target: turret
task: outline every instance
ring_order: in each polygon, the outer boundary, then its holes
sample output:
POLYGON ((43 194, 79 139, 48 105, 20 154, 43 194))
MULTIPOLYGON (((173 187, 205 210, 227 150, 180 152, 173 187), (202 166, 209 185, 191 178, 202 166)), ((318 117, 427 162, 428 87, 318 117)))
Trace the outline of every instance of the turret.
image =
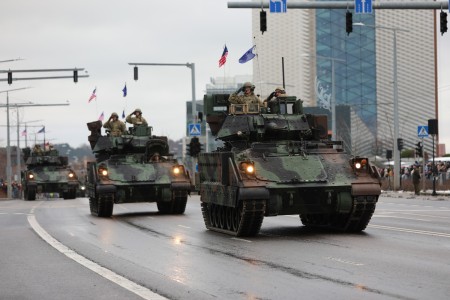
POLYGON ((206 95, 204 99, 206 116, 206 120, 210 126, 212 133, 216 138, 224 141, 239 140, 245 140, 248 142, 256 142, 282 140, 312 140, 319 141, 328 139, 327 126, 327 115, 311 115, 303 113, 303 109, 302 100, 292 97, 282 97, 276 98, 268 103, 267 107, 256 104, 229 104, 227 94, 219 94, 217 95, 206 95))
POLYGON ((152 135, 152 126, 142 126, 130 127, 122 136, 116 137, 108 135, 101 135, 101 121, 91 122, 86 124, 91 133, 88 138, 91 148, 97 159, 98 162, 108 158, 112 155, 134 155, 139 160, 150 159, 156 152, 161 156, 166 156, 170 155, 168 141, 167 137, 163 136, 156 136, 152 135))

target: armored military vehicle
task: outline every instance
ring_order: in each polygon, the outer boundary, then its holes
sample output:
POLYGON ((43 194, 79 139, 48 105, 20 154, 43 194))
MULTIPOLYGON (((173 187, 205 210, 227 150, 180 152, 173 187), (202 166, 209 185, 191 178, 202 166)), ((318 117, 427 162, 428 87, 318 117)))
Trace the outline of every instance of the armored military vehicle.
POLYGON ((87 123, 90 132, 89 141, 96 158, 95 162, 88 163, 87 170, 86 190, 89 198, 91 214, 100 217, 110 217, 113 212, 114 203, 155 202, 160 213, 169 214, 180 214, 184 213, 187 201, 187 197, 190 192, 191 184, 188 171, 173 158, 173 154, 169 153, 169 149, 167 137, 152 135, 152 127, 142 126, 132 127, 124 134, 118 137, 114 137, 110 135, 101 135, 101 121, 87 123))
POLYGON ((344 153, 342 143, 338 141, 331 141, 328 136, 327 116, 304 114, 301 100, 294 97, 280 97, 269 102, 267 107, 261 107, 257 104, 228 104, 228 95, 205 95, 204 100, 206 118, 212 133, 223 145, 213 152, 200 154, 198 158, 201 204, 204 222, 208 229, 238 236, 252 236, 258 234, 264 218, 270 216, 298 214, 303 225, 310 227, 320 227, 351 232, 358 232, 365 229, 371 218, 381 191, 379 173, 366 157, 354 157, 344 153))
POLYGON ((24 158, 26 163, 27 170, 23 174, 22 179, 23 195, 25 200, 36 200, 36 193, 58 193, 60 198, 69 199, 75 199, 77 190, 79 186, 77 175, 68 165, 68 157, 64 156, 60 156, 56 149, 51 149, 45 150, 37 145, 33 148, 33 152, 29 147, 23 149, 24 158))

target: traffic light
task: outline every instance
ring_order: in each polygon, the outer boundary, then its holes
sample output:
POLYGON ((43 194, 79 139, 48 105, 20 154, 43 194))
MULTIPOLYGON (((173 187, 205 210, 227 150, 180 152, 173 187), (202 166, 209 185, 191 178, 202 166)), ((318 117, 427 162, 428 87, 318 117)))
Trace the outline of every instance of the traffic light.
POLYGON ((190 142, 190 143, 186 145, 186 155, 192 156, 191 150, 192 152, 191 147, 191 143, 193 142, 190 142))
POLYGON ((8 84, 12 84, 12 72, 8 72, 7 75, 7 80, 8 84))
POLYGON ((402 151, 400 150, 402 150, 404 146, 404 142, 402 138, 398 138, 397 141, 398 150, 402 151))
POLYGON ((353 26, 352 13, 348 11, 346 13, 346 30, 348 36, 353 30, 353 26))
POLYGON ((442 36, 448 30, 447 23, 447 13, 443 11, 441 11, 440 14, 440 30, 442 36))
POLYGON ((421 142, 418 142, 415 149, 416 155, 420 157, 423 157, 423 146, 421 142))
POLYGON ((262 10, 260 12, 260 30, 262 33, 263 34, 266 30, 267 32, 267 18, 266 11, 262 10))
POLYGON ((392 159, 392 150, 387 149, 386 152, 386 159, 392 159))
POLYGON ((73 79, 76 84, 78 81, 78 72, 79 71, 75 70, 73 72, 73 79))
POLYGON ((194 157, 198 156, 198 155, 201 151, 202 150, 202 146, 197 137, 193 137, 191 140, 190 145, 190 155, 194 157))
POLYGON ((134 80, 137 81, 138 79, 138 68, 136 65, 134 68, 134 80))

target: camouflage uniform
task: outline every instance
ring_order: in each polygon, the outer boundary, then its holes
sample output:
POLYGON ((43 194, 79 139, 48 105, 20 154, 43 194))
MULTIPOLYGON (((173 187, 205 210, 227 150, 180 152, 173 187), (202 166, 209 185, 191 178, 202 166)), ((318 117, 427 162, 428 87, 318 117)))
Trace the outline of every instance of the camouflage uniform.
POLYGON ((115 113, 113 113, 109 119, 103 126, 105 129, 109 129, 111 134, 111 136, 116 137, 120 136, 126 131, 126 127, 124 123, 121 121, 117 119, 118 120, 113 120, 112 117, 114 116, 118 117, 119 116, 115 113))
POLYGON ((143 125, 148 126, 148 124, 146 120, 142 117, 142 113, 140 109, 136 109, 135 111, 130 114, 126 117, 126 122, 133 124, 135 126, 139 125, 143 125), (133 113, 134 115, 136 111, 140 112, 140 115, 138 116, 132 117, 133 113))
POLYGON ((278 87, 263 101, 265 102, 269 102, 273 97, 278 98, 284 97, 288 97, 288 96, 283 88, 279 87, 278 87))
POLYGON ((262 105, 262 102, 260 98, 253 93, 254 87, 250 82, 246 82, 243 86, 242 88, 230 95, 228 101, 233 104, 248 104, 252 103, 262 105), (251 93, 249 94, 244 94, 240 95, 240 92, 244 90, 247 86, 251 88, 251 93))

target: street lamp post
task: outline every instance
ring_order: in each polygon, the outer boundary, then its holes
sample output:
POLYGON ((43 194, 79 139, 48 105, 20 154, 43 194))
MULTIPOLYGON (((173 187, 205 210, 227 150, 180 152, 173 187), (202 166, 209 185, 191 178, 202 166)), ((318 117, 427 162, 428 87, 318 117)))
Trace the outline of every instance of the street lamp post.
POLYGON ((399 190, 400 186, 401 167, 400 164, 400 156, 401 154, 398 148, 399 128, 398 90, 397 69, 397 31, 409 32, 410 31, 394 27, 367 25, 363 23, 353 23, 353 25, 360 26, 371 27, 369 28, 391 30, 393 33, 393 86, 394 108, 394 139, 393 143, 394 147, 393 151, 394 161, 394 190, 399 190))
POLYGON ((12 198, 12 188, 11 177, 12 173, 11 158, 10 137, 9 106, 9 92, 14 91, 26 89, 28 88, 26 87, 22 88, 12 89, 4 91, 0 91, 0 93, 2 93, 6 92, 7 96, 7 105, 6 103, 7 111, 7 146, 6 150, 7 160, 6 173, 7 177, 7 198, 10 199, 12 198))
POLYGON ((323 59, 330 60, 331 62, 332 68, 332 72, 331 76, 332 76, 331 83, 332 85, 331 90, 330 111, 331 109, 332 118, 331 116, 332 122, 332 140, 336 140, 337 136, 336 135, 336 109, 335 88, 335 61, 341 62, 345 62, 345 60, 332 57, 328 57, 316 55, 304 54, 305 57, 310 56, 315 57, 319 59, 323 59))

